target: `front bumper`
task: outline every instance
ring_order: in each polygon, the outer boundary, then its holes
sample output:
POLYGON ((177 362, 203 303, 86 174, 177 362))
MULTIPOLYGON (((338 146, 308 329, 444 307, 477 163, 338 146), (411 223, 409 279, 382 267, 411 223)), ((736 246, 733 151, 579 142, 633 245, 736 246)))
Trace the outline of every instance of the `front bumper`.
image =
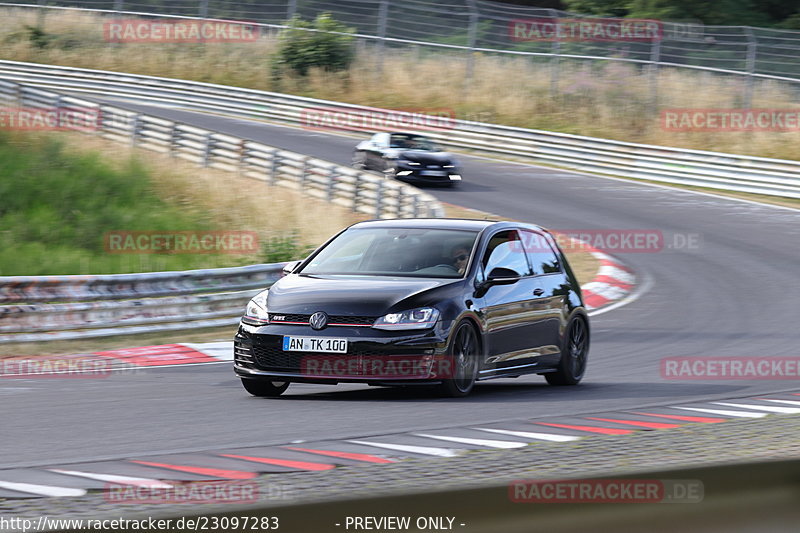
POLYGON ((428 169, 415 167, 400 166, 394 170, 393 175, 395 179, 416 183, 431 184, 449 184, 461 182, 461 170, 458 168, 445 169, 441 168, 433 169, 428 169))
POLYGON ((234 372, 242 378, 297 382, 335 384, 341 382, 383 384, 419 383, 440 381, 448 377, 450 365, 445 355, 446 339, 438 336, 434 330, 394 332, 352 327, 332 327, 318 332, 302 326, 272 325, 257 327, 241 325, 234 339, 234 372), (348 342, 347 353, 332 353, 283 351, 283 335, 346 338, 348 342))

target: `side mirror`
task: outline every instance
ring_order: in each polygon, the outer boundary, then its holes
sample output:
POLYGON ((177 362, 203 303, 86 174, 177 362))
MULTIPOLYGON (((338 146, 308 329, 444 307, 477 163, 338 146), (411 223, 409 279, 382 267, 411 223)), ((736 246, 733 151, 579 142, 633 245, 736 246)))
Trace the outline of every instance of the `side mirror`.
POLYGON ((494 285, 511 284, 515 283, 520 279, 520 275, 513 270, 502 267, 497 267, 492 269, 487 277, 485 284, 487 285, 494 285))
POLYGON ((297 261, 293 261, 289 262, 281 268, 284 275, 291 274, 299 265, 302 261, 298 260, 297 261))

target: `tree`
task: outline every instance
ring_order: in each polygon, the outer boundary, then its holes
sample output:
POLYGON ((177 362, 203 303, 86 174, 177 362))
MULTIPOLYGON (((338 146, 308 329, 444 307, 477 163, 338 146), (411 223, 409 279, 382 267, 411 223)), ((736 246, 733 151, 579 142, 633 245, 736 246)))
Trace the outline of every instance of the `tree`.
POLYGON ((307 74, 310 68, 317 67, 333 71, 346 70, 354 58, 354 30, 333 19, 330 13, 322 13, 316 17, 313 23, 295 17, 287 22, 288 28, 283 31, 280 36, 281 43, 277 56, 277 67, 285 66, 303 76, 307 74))

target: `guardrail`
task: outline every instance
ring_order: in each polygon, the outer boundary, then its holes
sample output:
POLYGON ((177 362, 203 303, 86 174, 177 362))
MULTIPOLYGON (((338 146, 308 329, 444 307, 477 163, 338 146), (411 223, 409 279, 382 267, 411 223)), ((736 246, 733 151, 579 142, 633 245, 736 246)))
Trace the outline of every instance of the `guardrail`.
POLYGON ((0 330, 0 343, 30 342, 73 339, 235 325, 242 314, 247 301, 280 277, 283 263, 202 270, 89 276, 22 276, 0 277, 0 330))
MULTIPOLYGON (((430 136, 449 148, 467 150, 478 154, 509 156, 592 173, 733 191, 800 198, 800 162, 632 143, 468 121, 454 120, 453 128, 431 132, 430 136)), ((191 110, 296 125, 306 125, 308 109, 321 107, 343 113, 375 110, 356 105, 198 82, 76 68, 7 61, 0 61, 0 78, 44 88, 151 104, 167 104, 191 110)))
MULTIPOLYGON (((0 343, 60 340, 233 325, 241 317, 246 301, 280 276, 280 264, 194 271, 90 276, 0 277, 0 343)), ((86 114, 97 113, 93 127, 87 130, 106 138, 169 154, 208 167, 214 167, 278 185, 294 188, 321 199, 381 218, 443 216, 441 205, 431 196, 407 185, 375 175, 255 142, 135 112, 13 82, 0 80, 0 105, 47 110, 80 110, 86 114)))

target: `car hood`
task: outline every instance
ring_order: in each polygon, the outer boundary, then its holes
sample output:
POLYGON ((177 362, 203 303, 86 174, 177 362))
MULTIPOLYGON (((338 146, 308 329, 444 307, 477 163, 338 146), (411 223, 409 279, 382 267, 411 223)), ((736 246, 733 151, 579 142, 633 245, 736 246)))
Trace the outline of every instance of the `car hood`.
POLYGON ((423 164, 446 164, 450 163, 452 159, 452 155, 447 152, 434 152, 415 150, 401 151, 398 157, 423 164))
POLYGON ((337 315, 371 316, 378 317, 387 313, 402 310, 392 308, 403 301, 420 293, 441 286, 460 281, 459 279, 417 279, 376 276, 308 275, 288 275, 274 283, 268 291, 267 304, 270 313, 283 313, 310 314, 319 311, 337 315))

